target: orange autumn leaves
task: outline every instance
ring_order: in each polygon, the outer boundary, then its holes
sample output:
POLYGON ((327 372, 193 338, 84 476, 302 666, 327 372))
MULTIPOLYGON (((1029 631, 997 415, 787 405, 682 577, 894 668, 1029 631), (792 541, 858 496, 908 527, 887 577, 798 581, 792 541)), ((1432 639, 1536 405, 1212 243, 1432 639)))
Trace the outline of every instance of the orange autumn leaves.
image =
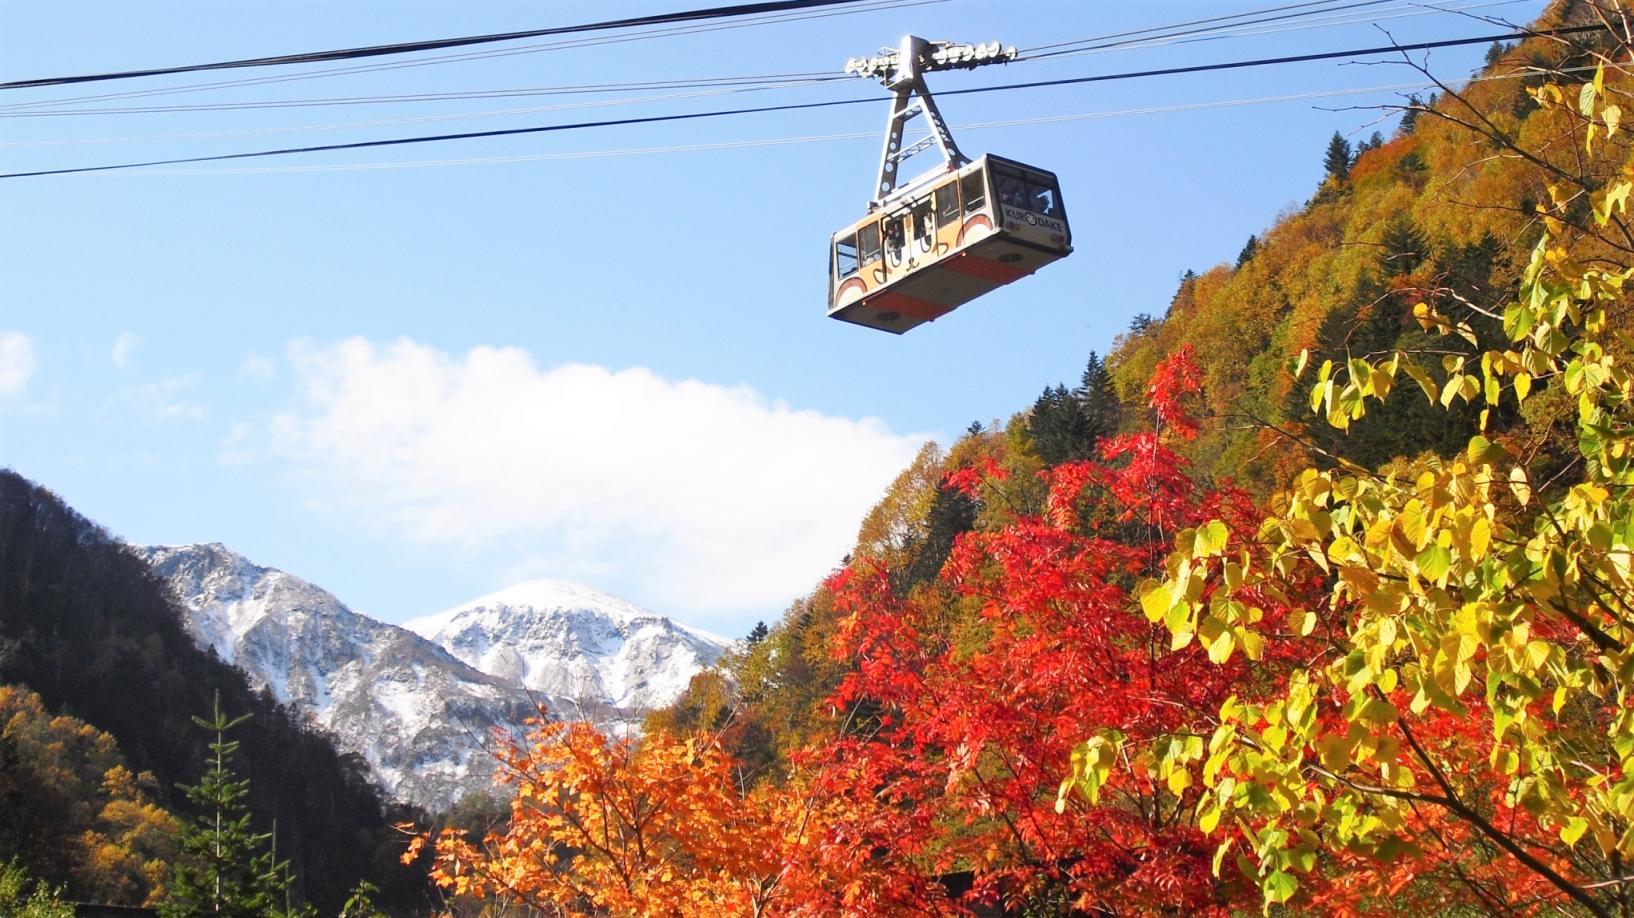
POLYGON ((409 862, 430 842, 434 850, 433 880, 456 896, 495 897, 547 911, 626 915, 705 916, 791 914, 797 897, 810 898, 809 878, 793 874, 791 864, 820 862, 826 813, 796 785, 740 792, 732 760, 712 742, 655 734, 640 741, 607 738, 589 724, 536 721, 524 744, 509 744, 499 753, 506 783, 515 790, 508 827, 474 843, 454 832, 416 837, 404 859, 409 862))

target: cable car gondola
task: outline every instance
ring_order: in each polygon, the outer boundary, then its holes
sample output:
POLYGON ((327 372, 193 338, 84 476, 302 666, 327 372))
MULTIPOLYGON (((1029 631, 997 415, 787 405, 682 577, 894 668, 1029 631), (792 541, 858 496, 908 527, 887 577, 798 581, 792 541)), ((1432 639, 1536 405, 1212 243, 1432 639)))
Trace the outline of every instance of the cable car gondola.
POLYGON ((963 304, 1072 253, 1071 236, 1057 180, 1052 172, 989 154, 972 162, 959 152, 922 78, 925 70, 964 68, 1012 59, 1016 51, 996 45, 957 45, 907 36, 899 48, 874 58, 849 60, 846 71, 879 78, 894 92, 876 194, 866 217, 835 234, 830 243, 828 316, 898 334, 948 313, 963 304), (935 143, 942 150, 944 165, 898 188, 894 179, 902 162, 935 143), (921 114, 930 122, 930 135, 904 149, 901 139, 906 122, 921 114))

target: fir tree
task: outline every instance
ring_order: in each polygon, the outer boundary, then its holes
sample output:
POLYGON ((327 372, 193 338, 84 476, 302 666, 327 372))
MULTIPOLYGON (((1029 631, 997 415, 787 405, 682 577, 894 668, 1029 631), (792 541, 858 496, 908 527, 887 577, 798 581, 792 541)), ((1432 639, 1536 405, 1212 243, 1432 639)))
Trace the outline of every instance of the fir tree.
POLYGON ((1080 386, 1074 393, 1088 422, 1088 432, 1092 440, 1084 454, 1087 459, 1091 456, 1099 440, 1117 433, 1122 419, 1122 406, 1116 392, 1114 379, 1105 362, 1097 353, 1092 351, 1080 379, 1080 386))
POLYGON ((1353 160, 1351 145, 1337 130, 1329 141, 1324 157, 1324 167, 1326 175, 1341 183, 1347 180, 1353 160))
POLYGON ((159 909, 163 918, 194 918, 198 916, 227 916, 231 918, 271 918, 294 914, 308 914, 309 910, 291 910, 287 897, 292 880, 287 864, 277 861, 274 849, 267 847, 272 834, 254 832, 245 799, 249 792, 249 780, 237 778, 229 765, 240 744, 226 738, 227 732, 250 718, 248 714, 229 720, 221 708, 218 693, 212 720, 194 717, 195 723, 216 737, 208 746, 212 756, 209 767, 198 784, 181 786, 189 800, 201 810, 200 816, 182 832, 183 860, 175 865, 167 901, 159 909))
POLYGON ((765 640, 769 633, 769 629, 763 621, 757 621, 756 625, 746 637, 746 643, 752 646, 765 640))
POLYGON ((1251 235, 1238 254, 1235 265, 1239 269, 1254 257, 1258 250, 1259 242, 1257 235, 1251 235))
POLYGON ((1407 97, 1407 105, 1403 108, 1399 128, 1400 133, 1405 136, 1413 133, 1419 115, 1424 108, 1424 104, 1415 93, 1407 97))
POLYGON ((1387 277, 1407 274, 1426 260, 1430 253, 1427 241, 1411 220, 1404 216, 1399 216, 1387 226, 1381 240, 1382 249, 1379 256, 1379 266, 1382 274, 1387 277))

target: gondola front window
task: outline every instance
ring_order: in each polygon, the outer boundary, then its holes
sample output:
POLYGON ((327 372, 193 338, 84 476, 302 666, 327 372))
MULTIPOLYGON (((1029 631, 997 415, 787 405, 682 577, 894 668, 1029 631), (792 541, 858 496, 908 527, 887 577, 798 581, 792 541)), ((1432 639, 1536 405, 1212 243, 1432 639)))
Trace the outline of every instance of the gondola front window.
POLYGON ((845 278, 857 272, 859 266, 857 242, 855 235, 848 235, 836 241, 835 247, 837 272, 840 278, 845 278))
POLYGON ((1057 184, 1053 177, 1043 173, 1015 169, 1004 165, 995 165, 993 169, 995 186, 1001 204, 1047 216, 1058 217, 1062 215, 1057 184))

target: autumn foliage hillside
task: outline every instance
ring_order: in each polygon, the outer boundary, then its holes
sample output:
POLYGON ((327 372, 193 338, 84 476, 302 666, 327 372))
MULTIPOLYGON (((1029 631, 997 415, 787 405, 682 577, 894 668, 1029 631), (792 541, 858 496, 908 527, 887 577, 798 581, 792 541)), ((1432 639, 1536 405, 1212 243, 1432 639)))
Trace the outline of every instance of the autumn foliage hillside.
POLYGON ((1482 78, 1414 106, 1394 138, 1328 145, 1326 178, 1306 205, 1245 246, 1236 264, 1187 277, 1165 316, 1138 322, 1105 361, 1092 354, 1077 384, 1049 386, 1028 410, 921 452, 862 523, 854 551, 822 586, 695 681, 678 704, 651 717, 639 742, 549 722, 504 755, 518 792, 506 823, 485 836, 421 835, 438 862, 433 877, 456 894, 576 914, 777 915, 1234 915, 1285 908, 1308 914, 1634 914, 1634 419, 1627 284, 1634 275, 1634 230, 1625 217, 1634 168, 1621 108, 1634 98, 1634 20, 1618 4, 1558 3, 1539 26, 1590 24, 1593 29, 1496 48, 1482 78))
MULTIPOLYGON (((1161 357, 1189 343, 1203 374, 1204 413, 1214 422, 1188 451, 1203 472, 1267 492, 1305 460, 1304 445, 1343 449, 1349 457, 1376 465, 1396 456, 1457 451, 1474 431, 1476 413, 1456 405, 1450 415, 1398 395, 1387 423, 1378 415, 1337 436, 1315 415, 1289 369, 1304 349, 1314 362, 1430 345, 1476 357, 1499 339, 1497 321, 1471 321, 1476 341, 1432 339, 1412 316, 1419 301, 1450 311, 1501 313, 1545 223, 1539 207, 1553 207, 1550 186, 1569 196, 1563 177, 1596 170, 1578 148, 1558 142, 1572 124, 1568 108, 1540 108, 1529 93, 1545 80, 1538 70, 1585 65, 1557 43, 1535 39, 1492 51, 1490 64, 1451 94, 1430 89, 1407 105, 1394 136, 1361 142, 1351 161, 1327 174, 1306 205, 1287 213, 1253 239, 1240 258, 1185 277, 1162 317, 1139 322, 1120 338, 1108 359, 1120 397, 1137 400, 1161 357)), ((1558 3, 1533 28, 1582 24, 1586 3, 1558 3)), ((1559 218, 1582 220, 1588 204, 1581 194, 1564 203, 1559 218)), ((1397 64, 1410 78, 1422 76, 1411 67, 1397 64)))

